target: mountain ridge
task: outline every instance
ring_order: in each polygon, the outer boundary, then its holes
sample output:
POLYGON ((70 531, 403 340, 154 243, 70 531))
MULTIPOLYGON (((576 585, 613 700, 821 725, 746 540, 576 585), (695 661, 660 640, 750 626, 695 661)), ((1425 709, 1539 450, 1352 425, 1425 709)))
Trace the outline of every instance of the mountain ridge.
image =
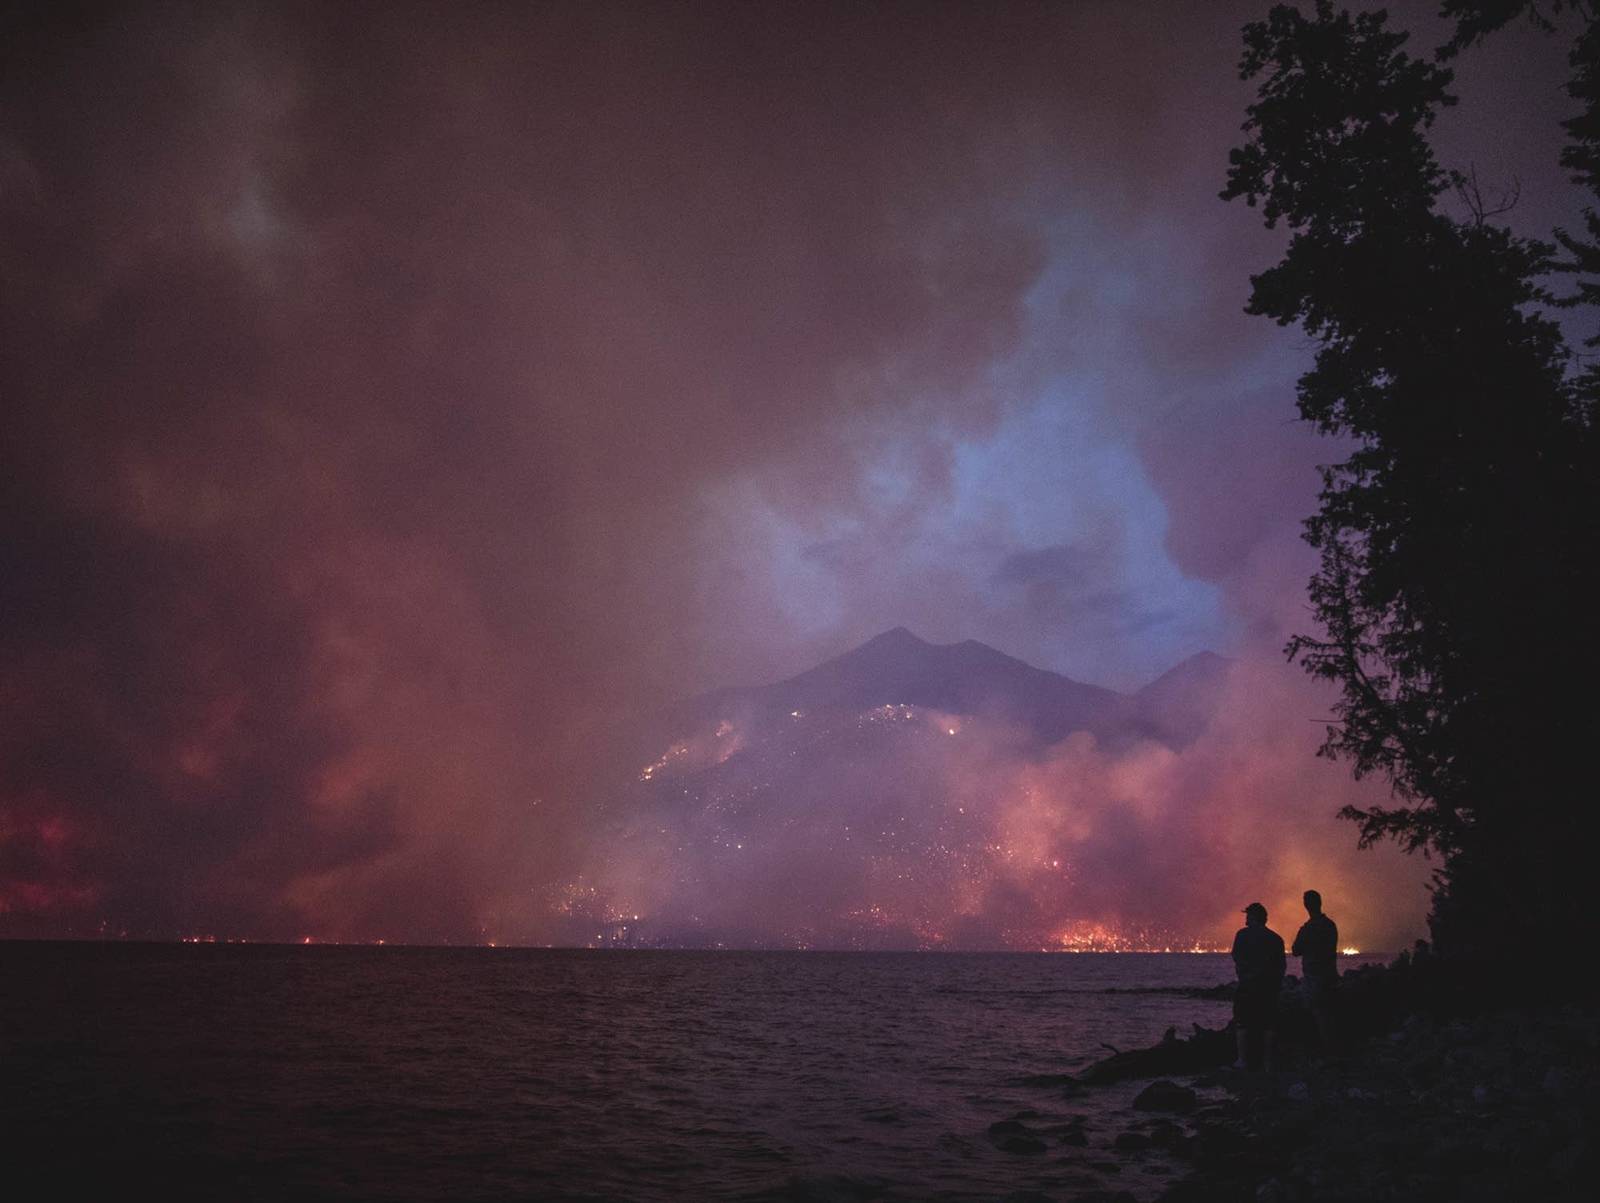
POLYGON ((1210 695, 1232 661, 1207 650, 1194 654, 1132 693, 1123 693, 1038 667, 974 639, 939 645, 921 638, 904 626, 896 626, 811 668, 769 684, 726 687, 693 697, 671 709, 693 721, 706 721, 715 711, 733 709, 755 718, 838 706, 863 710, 880 705, 907 705, 1019 723, 1041 742, 1052 743, 1079 729, 1121 743, 1131 736, 1189 741, 1199 711, 1209 711, 1208 698, 1193 700, 1196 694, 1210 695))

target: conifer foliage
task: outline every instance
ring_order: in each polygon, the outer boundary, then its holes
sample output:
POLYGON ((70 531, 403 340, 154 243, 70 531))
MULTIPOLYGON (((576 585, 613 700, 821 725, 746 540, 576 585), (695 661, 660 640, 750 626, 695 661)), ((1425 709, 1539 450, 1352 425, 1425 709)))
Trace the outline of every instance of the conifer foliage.
MULTIPOLYGON (((1593 854, 1593 755, 1600 742, 1596 548, 1600 541, 1593 373, 1585 373, 1554 319, 1558 269, 1592 252, 1597 226, 1547 242, 1514 235, 1468 173, 1439 164, 1428 137, 1437 114, 1454 103, 1448 58, 1516 15, 1507 3, 1445 5, 1460 34, 1436 56, 1415 57, 1382 12, 1351 14, 1321 0, 1309 14, 1283 4, 1245 29, 1241 76, 1259 87, 1244 124, 1246 143, 1232 151, 1223 199, 1241 198, 1290 235, 1282 260, 1253 277, 1248 311, 1305 329, 1317 346, 1314 364, 1297 385, 1300 415, 1354 450, 1324 471, 1319 510, 1305 522, 1305 537, 1321 556, 1308 590, 1316 628, 1289 641, 1287 654, 1341 690, 1321 753, 1348 761, 1357 775, 1381 773, 1393 787, 1392 805, 1345 811, 1366 845, 1389 837, 1440 857, 1433 922, 1442 947, 1486 953, 1566 938, 1581 922, 1577 877, 1593 854)), ((1574 97, 1592 105, 1575 138, 1594 130, 1594 34, 1586 28, 1574 57, 1574 97)), ((1592 185, 1595 139, 1565 160, 1592 185)))

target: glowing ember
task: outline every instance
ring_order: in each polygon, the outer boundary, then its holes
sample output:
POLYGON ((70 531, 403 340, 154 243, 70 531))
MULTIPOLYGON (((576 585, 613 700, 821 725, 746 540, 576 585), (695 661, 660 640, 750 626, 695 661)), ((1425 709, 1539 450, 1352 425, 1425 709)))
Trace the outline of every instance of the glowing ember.
POLYGON ((708 733, 674 742, 661 756, 641 769, 638 780, 651 781, 664 774, 669 768, 681 771, 692 771, 724 763, 736 753, 743 744, 733 722, 724 718, 708 733))
POLYGON ((685 743, 680 743, 672 746, 660 758, 641 769, 640 780, 649 781, 659 772, 675 761, 687 756, 690 750, 689 745, 685 743))

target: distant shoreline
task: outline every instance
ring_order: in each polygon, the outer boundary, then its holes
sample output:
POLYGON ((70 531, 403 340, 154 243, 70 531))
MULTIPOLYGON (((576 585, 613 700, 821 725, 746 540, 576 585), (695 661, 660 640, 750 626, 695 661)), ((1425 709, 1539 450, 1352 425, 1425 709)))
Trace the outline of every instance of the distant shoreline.
MULTIPOLYGON (((1157 957, 1172 956, 1227 956, 1229 949, 1018 949, 950 948, 906 949, 902 948, 788 947, 689 945, 640 946, 554 944, 446 943, 324 940, 320 939, 286 940, 238 938, 189 938, 74 936, 0 936, 0 944, 53 944, 123 946, 197 946, 283 948, 366 948, 502 952, 527 951, 614 953, 727 953, 812 955, 999 956, 1080 957, 1117 956, 1157 957)), ((1392 953, 1363 951, 1355 954, 1341 954, 1341 959, 1364 964, 1390 960, 1392 953)))

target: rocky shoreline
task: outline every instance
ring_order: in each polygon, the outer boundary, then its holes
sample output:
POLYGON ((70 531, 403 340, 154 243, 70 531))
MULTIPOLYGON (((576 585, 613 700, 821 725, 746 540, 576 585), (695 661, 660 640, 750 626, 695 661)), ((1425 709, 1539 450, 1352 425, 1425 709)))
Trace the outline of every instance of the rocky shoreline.
MULTIPOLYGON (((1235 1072, 1233 1031, 1197 1029, 1187 1038, 1172 1032, 1153 1048, 1117 1053, 1078 1075, 1066 1092, 1102 1089, 1116 1083, 1149 1080, 1131 1104, 1142 1118, 1114 1138, 1111 1149, 1124 1161, 1176 1163, 1189 1171, 1158 1196, 1167 1203, 1238 1199, 1275 1203, 1402 1200, 1587 1199, 1593 1197, 1597 1166, 1594 1143, 1600 1111, 1600 1015, 1591 998, 1576 1002, 1518 1000, 1505 982, 1489 983, 1429 957, 1405 957, 1390 966, 1352 971, 1341 986, 1344 1039, 1336 1055, 1322 1055, 1292 979, 1285 990, 1279 1064, 1273 1072, 1235 1072)), ((1018 1131, 991 1134, 1001 1141, 1038 1139, 1018 1125, 1018 1131)), ((1131 1191, 1093 1195, 1132 1201, 1131 1191)))

